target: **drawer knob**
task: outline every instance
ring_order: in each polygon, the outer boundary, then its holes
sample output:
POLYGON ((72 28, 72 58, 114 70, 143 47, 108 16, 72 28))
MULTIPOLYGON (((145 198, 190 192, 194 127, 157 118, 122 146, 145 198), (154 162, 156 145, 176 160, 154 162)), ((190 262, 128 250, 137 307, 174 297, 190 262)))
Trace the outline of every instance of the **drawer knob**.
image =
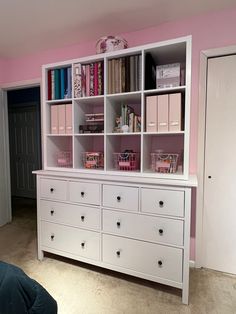
POLYGON ((85 247, 85 242, 82 242, 81 245, 82 249, 86 248, 85 247))
POLYGON ((159 229, 159 234, 162 235, 163 235, 163 229, 159 229))
POLYGON ((121 253, 120 250, 116 252, 117 257, 120 257, 121 253))
POLYGON ((121 196, 117 196, 117 201, 120 202, 121 200, 121 196))
POLYGON ((86 217, 82 215, 81 218, 82 223, 83 222, 85 218, 86 217))
POLYGON ((163 264, 162 260, 158 260, 158 264, 160 268, 161 266, 162 268, 163 264))
POLYGON ((51 215, 52 217, 54 213, 54 210, 52 210, 50 211, 51 215))
POLYGON ((159 201, 159 206, 162 207, 164 206, 164 202, 163 201, 159 201))
POLYGON ((81 193, 81 197, 84 197, 85 193, 85 192, 82 191, 81 193))
POLYGON ((53 193, 54 192, 54 188, 50 188, 50 192, 53 193))
POLYGON ((120 228, 121 224, 121 222, 119 221, 117 221, 117 227, 120 228))
POLYGON ((51 241, 53 241, 55 236, 54 235, 53 233, 51 236, 51 241))

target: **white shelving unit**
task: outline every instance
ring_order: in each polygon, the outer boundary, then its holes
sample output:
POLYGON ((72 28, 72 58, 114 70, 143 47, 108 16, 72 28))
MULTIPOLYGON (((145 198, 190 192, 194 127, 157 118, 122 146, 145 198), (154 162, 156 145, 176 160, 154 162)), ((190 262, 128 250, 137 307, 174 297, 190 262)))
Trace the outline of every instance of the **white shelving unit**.
MULTIPOLYGON (((188 305, 189 287, 190 217, 191 213, 191 188, 197 186, 196 178, 189 175, 190 90, 191 66, 191 36, 152 44, 43 66, 43 114, 42 118, 43 134, 44 168, 37 172, 37 183, 38 258, 43 260, 44 252, 49 252, 91 264, 182 289, 182 302, 188 305), (162 132, 146 132, 146 97, 156 95, 174 94, 181 93, 183 121, 181 131, 162 132), (141 55, 141 77, 135 87, 140 86, 140 90, 121 93, 107 93, 112 90, 108 77, 111 73, 110 60, 136 55, 141 55), (74 97, 74 65, 80 63, 85 67, 87 63, 104 62, 104 94, 99 96, 81 97, 74 97), (151 54, 156 66, 180 62, 185 68, 185 81, 182 86, 158 89, 152 88, 148 89, 145 79, 148 69, 147 54, 151 54), (72 98, 52 100, 48 100, 48 77, 52 69, 72 68, 72 98), (176 173, 158 173, 151 166, 151 153, 158 151, 181 154, 181 161, 176 173), (64 107, 71 111, 72 129, 66 127, 67 134, 51 134, 51 105, 59 105, 72 104, 64 107), (122 114, 121 104, 129 106, 141 119, 141 128, 136 128, 134 133, 114 133, 115 119, 122 114), (80 133, 79 125, 84 125, 92 114, 102 114, 104 118, 104 131, 100 133, 80 133), (132 171, 127 171, 126 164, 115 168, 114 158, 128 151, 137 153, 132 171), (97 152, 101 158, 100 167, 96 169, 85 169, 82 157, 84 152, 97 152), (59 167, 57 157, 60 152, 71 152, 70 167, 59 167)), ((126 90, 121 83, 121 90, 126 90)))
POLYGON ((55 153, 60 150, 71 148, 73 159, 72 168, 64 168, 58 167, 58 170, 84 172, 92 172, 97 170, 89 169, 84 169, 82 162, 82 153, 88 149, 93 150, 98 149, 104 153, 104 167, 103 172, 112 174, 120 171, 115 170, 113 164, 113 153, 120 152, 124 149, 132 149, 140 154, 140 163, 138 171, 126 171, 126 175, 164 178, 175 179, 188 179, 189 171, 189 138, 191 67, 191 36, 166 41, 104 54, 87 57, 43 66, 43 98, 44 170, 51 170, 57 168, 55 153), (178 132, 168 132, 162 133, 154 132, 150 133, 146 132, 145 120, 146 108, 146 96, 175 93, 180 92, 183 96, 182 106, 184 113, 184 121, 183 130, 178 132), (141 80, 141 87, 138 91, 108 94, 108 62, 113 59, 135 55, 141 55, 141 67, 142 71, 141 80), (145 63, 146 54, 151 54, 156 65, 161 65, 178 62, 185 66, 185 85, 176 87, 156 89, 145 89, 145 74, 147 70, 147 66, 145 63), (74 73, 73 69, 74 65, 79 63, 86 64, 100 61, 104 62, 104 95, 74 98, 74 73), (48 70, 71 66, 72 70, 72 98, 67 99, 47 100, 48 89, 47 80, 47 74, 48 70), (73 131, 71 136, 50 134, 50 106, 54 104, 63 104, 66 103, 72 103, 72 111, 73 131), (179 167, 177 173, 160 173, 151 171, 150 153, 161 149, 167 152, 183 154, 182 159, 182 163, 179 167), (129 133, 113 133, 116 116, 120 114, 120 103, 130 105, 137 114, 141 116, 141 132, 129 133), (85 114, 103 112, 104 114, 104 133, 100 134, 79 134, 79 125, 85 123, 85 114))

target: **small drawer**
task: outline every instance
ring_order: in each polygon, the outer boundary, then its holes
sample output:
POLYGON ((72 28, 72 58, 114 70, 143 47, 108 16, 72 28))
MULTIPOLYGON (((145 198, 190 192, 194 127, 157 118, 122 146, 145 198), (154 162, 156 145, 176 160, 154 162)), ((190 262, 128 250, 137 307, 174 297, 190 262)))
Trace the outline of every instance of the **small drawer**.
POLYGON ((103 255, 102 253, 103 262, 107 263, 128 269, 141 273, 181 283, 182 281, 182 249, 168 247, 156 244, 129 239, 108 235, 103 235, 103 255))
POLYGON ((141 188, 141 211, 144 212, 156 214, 168 215, 182 217, 184 216, 184 191, 177 190, 177 191, 173 190, 151 189, 145 188, 141 188))
POLYGON ((66 200, 67 198, 67 181, 51 179, 41 178, 40 181, 40 197, 45 198, 56 200, 66 200))
POLYGON ((125 186, 103 185, 103 206, 108 207, 120 209, 126 209, 132 211, 138 211, 139 196, 139 192, 138 188, 134 187, 125 186))
POLYGON ((48 247, 57 250, 80 256, 86 258, 95 260, 99 260, 100 242, 100 234, 96 232, 78 229, 77 228, 65 226, 48 222, 41 221, 42 246, 48 247))
POLYGON ((83 228, 100 229, 100 209, 96 208, 79 205, 75 205, 56 202, 51 201, 41 200, 40 205, 41 219, 56 223, 61 223, 67 225, 75 226, 83 228))
POLYGON ((127 237, 136 238, 142 240, 167 244, 183 246, 183 230, 184 228, 183 221, 179 220, 165 218, 159 217, 154 217, 131 213, 124 213, 116 211, 108 210, 103 210, 103 231, 109 233, 115 234, 127 237))
POLYGON ((73 202, 84 203, 84 204, 99 205, 100 203, 100 185, 96 183, 79 182, 75 182, 71 181, 70 183, 69 181, 69 200, 73 202))

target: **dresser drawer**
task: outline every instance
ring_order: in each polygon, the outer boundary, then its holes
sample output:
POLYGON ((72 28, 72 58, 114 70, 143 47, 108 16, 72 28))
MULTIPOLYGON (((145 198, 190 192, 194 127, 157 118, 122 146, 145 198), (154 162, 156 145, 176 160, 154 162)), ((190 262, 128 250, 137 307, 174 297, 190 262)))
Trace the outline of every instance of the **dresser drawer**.
POLYGON ((77 202, 87 204, 99 205, 100 203, 100 185, 96 183, 78 182, 69 182, 69 200, 73 202, 77 202))
POLYGON ((107 235, 103 235, 103 255, 102 253, 103 262, 118 266, 145 274, 151 275, 155 277, 159 277, 181 283, 182 281, 182 249, 175 248, 144 242, 107 235))
POLYGON ((159 214, 175 216, 184 217, 184 191, 182 191, 155 189, 141 188, 141 211, 155 214, 159 214))
POLYGON ((66 200, 67 198, 67 181, 51 179, 41 178, 40 181, 40 197, 56 200, 66 200))
POLYGON ((100 209, 91 207, 87 207, 82 205, 75 205, 56 202, 51 201, 41 200, 40 205, 41 219, 56 223, 61 223, 67 225, 82 227, 83 228, 100 229, 100 209))
POLYGON ((138 211, 139 196, 139 192, 138 188, 134 187, 109 185, 103 185, 103 206, 108 207, 120 209, 125 209, 134 211, 138 211))
POLYGON ((183 245, 183 221, 159 217, 152 217, 138 214, 128 213, 122 213, 117 211, 107 210, 103 210, 103 232, 111 233, 128 237, 137 238, 137 239, 175 245, 183 245))
POLYGON ((79 229, 72 227, 65 226, 48 222, 42 221, 41 225, 42 239, 42 244, 43 246, 51 248, 80 256, 91 259, 97 260, 99 259, 100 243, 100 234, 92 231, 88 231, 79 229))

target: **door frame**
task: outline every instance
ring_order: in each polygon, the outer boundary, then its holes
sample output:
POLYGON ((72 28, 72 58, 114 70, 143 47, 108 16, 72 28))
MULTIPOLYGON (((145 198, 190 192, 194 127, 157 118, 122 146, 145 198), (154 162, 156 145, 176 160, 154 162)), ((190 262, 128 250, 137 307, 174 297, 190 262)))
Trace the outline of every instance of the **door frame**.
MULTIPOLYGON (((11 83, 1 84, 0 89, 2 96, 2 102, 4 113, 4 118, 6 127, 5 129, 6 131, 4 135, 5 137, 5 147, 6 169, 7 176, 6 181, 6 188, 8 203, 8 208, 6 208, 6 215, 7 219, 6 223, 8 223, 12 221, 12 217, 11 196, 11 191, 10 168, 10 152, 9 137, 8 114, 8 105, 7 92, 11 90, 22 89, 34 87, 40 87, 40 90, 41 100, 42 98, 41 78, 36 78, 38 79, 27 80, 11 83)), ((43 143, 42 132, 42 123, 41 126, 41 143, 43 143)), ((43 152, 41 148, 41 155, 42 165, 43 163, 43 152)), ((42 117, 42 106, 40 106, 40 113, 42 117)))
POLYGON ((198 125, 198 144, 197 169, 198 183, 197 194, 196 217, 196 254, 195 267, 199 268, 203 266, 203 242, 203 226, 204 204, 204 184, 205 146, 206 124, 206 107, 207 85, 207 75, 208 59, 214 57, 218 57, 236 54, 236 44, 231 46, 217 48, 201 51, 200 56, 199 88, 199 102, 198 125))

